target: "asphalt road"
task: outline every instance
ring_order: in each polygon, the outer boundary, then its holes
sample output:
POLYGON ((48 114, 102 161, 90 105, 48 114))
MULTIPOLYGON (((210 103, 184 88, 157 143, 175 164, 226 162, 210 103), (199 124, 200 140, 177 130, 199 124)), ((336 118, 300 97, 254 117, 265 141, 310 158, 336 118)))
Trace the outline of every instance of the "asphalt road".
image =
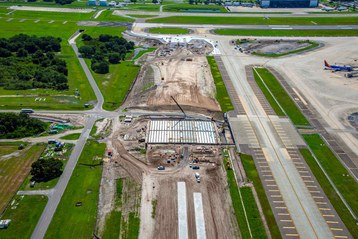
POLYGON ((197 24, 182 24, 160 23, 134 23, 133 28, 137 27, 140 28, 168 27, 189 28, 195 28, 218 29, 241 29, 274 30, 330 30, 358 30, 358 25, 229 25, 197 24))
POLYGON ((33 239, 40 239, 44 238, 44 237, 58 206, 70 179, 74 169, 81 154, 85 144, 89 136, 91 130, 95 122, 98 117, 98 115, 105 114, 105 112, 102 107, 104 100, 103 96, 100 91, 94 79, 83 58, 79 58, 78 51, 75 41, 80 34, 77 31, 69 40, 69 42, 76 54, 93 90, 94 90, 97 99, 97 103, 92 111, 90 111, 95 113, 88 116, 85 125, 80 137, 77 142, 72 152, 64 170, 57 184, 49 196, 48 202, 35 228, 31 237, 33 239))
POLYGON ((104 98, 93 77, 88 67, 83 58, 79 57, 79 54, 78 49, 75 43, 76 42, 72 43, 71 42, 71 46, 75 52, 82 67, 91 86, 96 96, 97 102, 97 103, 94 109, 97 110, 102 110, 102 107, 104 102, 104 98))
MULTIPOLYGON (((237 12, 210 13, 190 12, 161 12, 163 11, 158 12, 140 11, 118 10, 114 11, 114 15, 121 15, 123 16, 128 14, 143 15, 152 15, 156 17, 182 16, 196 16, 219 17, 258 17, 267 16, 271 18, 278 17, 338 17, 357 16, 357 14, 337 14, 321 13, 319 12, 315 14, 311 14, 305 13, 307 14, 297 13, 287 13, 267 14, 263 9, 259 9, 263 11, 252 12, 252 13, 247 12, 243 13, 237 12)), ((283 9, 284 11, 290 12, 290 9, 283 9)))
POLYGON ((45 235, 48 228, 56 211, 58 205, 66 188, 75 167, 83 149, 93 125, 96 120, 96 116, 90 116, 87 120, 83 130, 81 136, 77 142, 72 152, 64 170, 52 194, 49 198, 48 202, 35 228, 31 237, 33 239, 42 239, 45 235))

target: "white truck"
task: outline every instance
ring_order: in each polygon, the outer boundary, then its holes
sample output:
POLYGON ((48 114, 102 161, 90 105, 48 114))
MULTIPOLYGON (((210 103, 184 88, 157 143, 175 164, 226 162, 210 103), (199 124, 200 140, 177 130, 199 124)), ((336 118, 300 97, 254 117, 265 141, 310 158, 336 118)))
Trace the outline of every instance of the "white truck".
POLYGON ((201 177, 199 173, 195 173, 195 177, 197 182, 200 183, 201 179, 201 177))

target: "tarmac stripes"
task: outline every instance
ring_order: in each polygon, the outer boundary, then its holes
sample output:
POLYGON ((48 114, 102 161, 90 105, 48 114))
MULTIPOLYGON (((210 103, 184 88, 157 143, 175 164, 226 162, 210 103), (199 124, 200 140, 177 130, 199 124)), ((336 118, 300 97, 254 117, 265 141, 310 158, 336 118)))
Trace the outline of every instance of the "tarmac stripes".
POLYGON ((202 200, 202 195, 203 194, 194 192, 193 197, 194 195, 194 201, 195 217, 196 227, 197 239, 206 239, 206 233, 204 216, 202 200))
POLYGON ((226 87, 228 93, 234 107, 234 111, 232 116, 241 115, 245 115, 246 113, 240 99, 237 94, 234 86, 232 82, 224 65, 220 56, 216 56, 214 57, 218 67, 224 83, 226 87))
POLYGON ((188 237, 188 218, 187 213, 186 186, 185 182, 179 182, 177 183, 178 191, 177 189, 178 195, 178 229, 179 239, 187 239, 188 237))
POLYGON ((250 154, 253 156, 257 170, 260 176, 261 181, 264 187, 273 212, 280 230, 283 238, 298 238, 299 236, 297 230, 282 196, 275 179, 270 169, 267 161, 264 154, 263 150, 260 148, 251 148, 250 154))
POLYGON ((334 209, 330 202, 324 193, 312 172, 310 171, 309 167, 306 163, 297 149, 287 149, 288 153, 292 160, 308 190, 317 206, 321 214, 326 222, 332 233, 335 238, 350 238, 349 232, 334 209))

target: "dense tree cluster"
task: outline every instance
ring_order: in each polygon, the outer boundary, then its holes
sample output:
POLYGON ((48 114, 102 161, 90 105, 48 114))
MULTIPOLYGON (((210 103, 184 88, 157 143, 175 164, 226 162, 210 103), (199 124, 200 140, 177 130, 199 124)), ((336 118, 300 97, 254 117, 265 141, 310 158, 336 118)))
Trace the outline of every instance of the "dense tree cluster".
POLYGON ((41 182, 46 182, 54 178, 58 177, 62 174, 62 170, 63 162, 59 160, 51 158, 47 159, 40 158, 35 162, 32 165, 31 172, 30 172, 32 176, 32 181, 41 182))
POLYGON ((4 113, 0 113, 0 138, 4 139, 19 138, 27 137, 36 135, 45 131, 47 127, 46 123, 34 118, 31 118, 26 114, 4 113))
MULTIPOLYGON (((64 5, 66 4, 70 4, 76 0, 43 0, 45 2, 53 2, 55 1, 56 4, 64 5)), ((27 0, 27 2, 35 2, 38 0, 27 0)))
POLYGON ((87 34, 83 34, 82 39, 85 44, 79 48, 79 52, 81 53, 82 57, 91 59, 91 69, 95 72, 101 74, 105 74, 109 72, 109 64, 117 64, 124 59, 127 53, 134 48, 134 43, 123 38, 124 37, 113 36, 105 34, 101 34, 98 38, 93 38, 87 34))
POLYGON ((4 87, 6 89, 14 89, 18 90, 38 88, 46 88, 58 90, 64 90, 68 89, 68 80, 67 78, 68 72, 65 61, 56 56, 56 52, 60 52, 61 48, 61 38, 57 38, 49 36, 43 37, 29 36, 24 34, 20 34, 7 39, 0 37, 0 68, 2 69, 0 73, 0 87, 4 87))
POLYGON ((70 4, 75 1, 73 0, 55 0, 56 3, 61 5, 70 4))

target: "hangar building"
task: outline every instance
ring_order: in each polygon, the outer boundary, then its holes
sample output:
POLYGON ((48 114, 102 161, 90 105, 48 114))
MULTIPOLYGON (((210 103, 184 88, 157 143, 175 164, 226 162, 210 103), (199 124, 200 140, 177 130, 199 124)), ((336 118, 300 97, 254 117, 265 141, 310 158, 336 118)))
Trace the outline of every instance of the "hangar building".
POLYGON ((319 3, 319 0, 261 0, 260 2, 260 6, 263 8, 302 8, 317 7, 319 3))

